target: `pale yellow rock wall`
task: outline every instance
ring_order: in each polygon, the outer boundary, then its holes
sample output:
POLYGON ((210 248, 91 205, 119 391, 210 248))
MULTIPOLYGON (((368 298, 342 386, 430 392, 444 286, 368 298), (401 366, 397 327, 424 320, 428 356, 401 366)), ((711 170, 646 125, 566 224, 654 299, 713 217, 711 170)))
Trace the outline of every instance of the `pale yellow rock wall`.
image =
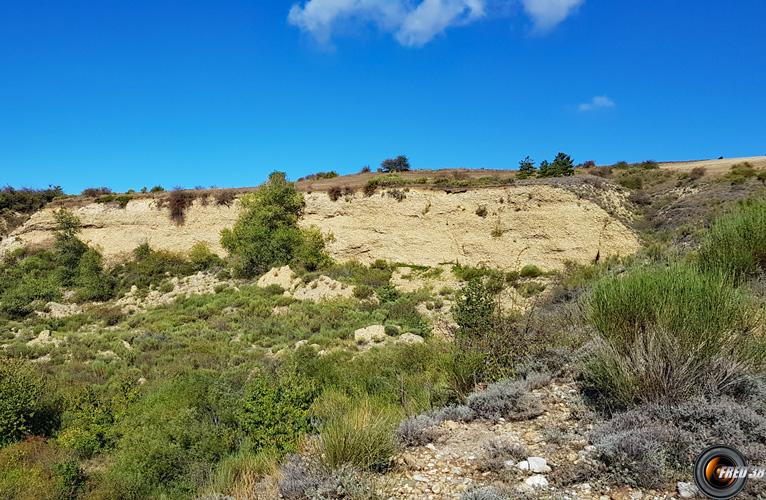
MULTIPOLYGON (((638 250, 639 241, 631 230, 596 204, 579 197, 566 189, 543 185, 529 185, 475 190, 453 194, 430 190, 409 190, 404 200, 399 203, 382 191, 368 198, 360 194, 334 202, 323 192, 306 193, 307 209, 301 224, 318 226, 323 233, 332 235, 328 246, 333 257, 340 260, 354 259, 365 262, 383 259, 397 262, 428 265, 450 262, 513 269, 526 264, 535 264, 549 270, 562 268, 565 261, 589 262, 599 254, 603 257, 615 254, 626 255, 638 250), (480 206, 486 207, 487 213, 483 218, 475 213, 480 206)), ((90 204, 73 210, 83 223, 82 240, 100 248, 108 260, 117 260, 144 242, 156 248, 185 252, 198 242, 205 242, 219 254, 225 253, 220 244, 220 231, 235 224, 239 210, 238 203, 228 207, 211 204, 204 206, 198 201, 187 211, 185 224, 177 226, 169 218, 167 208, 158 209, 154 200, 141 199, 130 202, 124 209, 112 205, 90 204)), ((33 215, 27 223, 2 242, 1 252, 25 244, 44 244, 52 239, 53 214, 50 208, 33 215)))

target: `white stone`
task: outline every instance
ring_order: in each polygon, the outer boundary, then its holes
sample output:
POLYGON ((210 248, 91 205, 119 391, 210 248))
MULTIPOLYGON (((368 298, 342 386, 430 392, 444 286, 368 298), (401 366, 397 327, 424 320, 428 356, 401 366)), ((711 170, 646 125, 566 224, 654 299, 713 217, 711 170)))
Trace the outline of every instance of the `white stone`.
POLYGON ((551 472, 551 468, 547 464, 546 458, 538 457, 528 457, 527 461, 528 463, 528 468, 531 472, 538 473, 546 473, 551 472))
POLYGON ((677 482, 677 490, 681 498, 692 498, 697 497, 699 493, 696 485, 690 482, 677 482))
POLYGON ((383 325, 373 325, 356 330, 354 334, 354 339, 357 344, 367 344, 373 342, 383 342, 388 337, 385 333, 385 329, 383 325))
POLYGON ((414 344, 418 344, 426 342, 421 336, 411 333, 404 333, 396 338, 396 343, 414 344))
POLYGON ((542 475, 538 474, 529 477, 523 482, 528 486, 535 488, 548 488, 549 484, 548 480, 542 475))
POLYGON ((417 482, 428 482, 428 478, 420 474, 416 474, 414 475, 413 475, 412 479, 417 482))

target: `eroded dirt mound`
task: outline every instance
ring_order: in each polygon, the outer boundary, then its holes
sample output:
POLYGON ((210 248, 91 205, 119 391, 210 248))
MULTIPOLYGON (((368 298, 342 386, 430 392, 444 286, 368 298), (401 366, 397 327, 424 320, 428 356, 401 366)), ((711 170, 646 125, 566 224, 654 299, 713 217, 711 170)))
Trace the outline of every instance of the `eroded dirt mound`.
POLYGON ((308 193, 305 224, 315 225, 332 236, 329 246, 332 255, 338 259, 371 262, 377 259, 433 266, 446 262, 516 269, 526 264, 534 264, 546 269, 561 269, 566 261, 587 262, 615 254, 626 255, 636 251, 640 244, 634 233, 621 222, 598 205, 566 189, 547 185, 522 185, 503 188, 492 188, 450 194, 438 191, 412 190, 400 193, 406 197, 397 203, 385 190, 368 197, 358 194, 349 201, 342 199, 333 202, 325 193, 308 193))
MULTIPOLYGON (((565 187, 542 184, 529 184, 497 188, 479 189, 456 193, 422 189, 395 192, 398 201, 385 189, 369 197, 359 193, 333 202, 325 192, 306 193, 307 208, 302 224, 318 226, 323 233, 330 236, 329 249, 335 259, 368 262, 378 259, 432 266, 446 262, 507 268, 518 268, 526 264, 535 264, 546 269, 559 269, 568 261, 585 262, 615 254, 627 255, 637 250, 640 241, 621 220, 616 210, 604 210, 600 205, 565 187)), ((220 241, 220 231, 233 225, 239 215, 239 203, 223 206, 196 202, 186 211, 184 224, 177 225, 170 219, 167 208, 160 208, 155 200, 143 198, 131 201, 123 208, 113 205, 93 203, 72 209, 83 223, 81 239, 100 248, 108 260, 115 261, 144 242, 155 248, 183 252, 199 242, 206 242, 214 252, 224 254, 220 241)), ((54 226, 53 209, 48 208, 35 214, 2 243, 0 253, 24 244, 43 245, 51 241, 54 226)))

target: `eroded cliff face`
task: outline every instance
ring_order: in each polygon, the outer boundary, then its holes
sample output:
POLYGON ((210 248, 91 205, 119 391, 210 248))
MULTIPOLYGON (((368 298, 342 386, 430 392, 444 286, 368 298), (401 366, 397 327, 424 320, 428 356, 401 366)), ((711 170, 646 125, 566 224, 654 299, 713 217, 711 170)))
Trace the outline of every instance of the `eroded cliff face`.
MULTIPOLYGON (((369 262, 379 259, 411 264, 432 265, 448 262, 512 269, 528 264, 535 264, 547 270, 561 269, 566 261, 591 262, 599 255, 603 258, 614 254, 629 255, 638 249, 639 241, 633 232, 599 205, 563 188, 543 184, 474 190, 450 194, 443 191, 410 189, 403 200, 397 201, 385 190, 367 198, 360 193, 334 202, 323 192, 306 193, 307 208, 301 224, 318 226, 329 237, 328 248, 335 259, 369 262)), ((95 203, 72 209, 83 223, 82 240, 100 248, 110 262, 123 257, 140 244, 147 243, 154 248, 185 252, 198 242, 207 242, 216 253, 225 254, 219 242, 221 229, 233 226, 239 212, 238 202, 229 207, 203 204, 198 200, 187 211, 184 225, 176 225, 169 217, 167 208, 159 208, 155 199, 139 199, 130 202, 125 208, 95 203)), ((52 207, 35 214, 1 244, 5 251, 24 244, 41 245, 51 241, 54 224, 52 207)))

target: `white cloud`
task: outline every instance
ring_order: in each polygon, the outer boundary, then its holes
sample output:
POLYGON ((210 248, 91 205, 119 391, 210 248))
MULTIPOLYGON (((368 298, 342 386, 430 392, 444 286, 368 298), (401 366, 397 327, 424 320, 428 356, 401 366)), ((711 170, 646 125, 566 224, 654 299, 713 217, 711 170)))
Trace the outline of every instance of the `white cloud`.
POLYGON ((320 43, 329 45, 335 32, 349 24, 372 24, 384 31, 392 33, 398 42, 406 46, 422 46, 451 27, 467 25, 487 15, 490 10, 495 17, 505 15, 521 2, 526 13, 531 17, 538 32, 545 32, 555 27, 573 12, 585 0, 303 0, 291 7, 288 17, 288 22, 314 37, 320 43))
POLYGON ((288 17, 289 22, 315 37, 321 43, 329 43, 333 30, 339 23, 351 21, 372 22, 379 25, 381 29, 392 30, 399 26, 407 12, 401 0, 309 0, 302 7, 296 4, 291 7, 288 17))
POLYGON ((525 12, 532 18, 536 30, 540 32, 546 32, 554 28, 564 20, 578 7, 585 1, 583 0, 522 0, 525 12))
POLYGON ((605 96, 595 96, 588 102, 577 105, 580 112, 585 112, 594 111, 600 109, 606 109, 613 108, 617 105, 613 100, 608 97, 604 95, 605 96))
POLYGON ((484 16, 484 0, 423 0, 417 7, 406 14, 396 34, 396 38, 402 45, 411 46, 421 46, 425 44, 448 27, 454 25, 464 25, 484 16))

